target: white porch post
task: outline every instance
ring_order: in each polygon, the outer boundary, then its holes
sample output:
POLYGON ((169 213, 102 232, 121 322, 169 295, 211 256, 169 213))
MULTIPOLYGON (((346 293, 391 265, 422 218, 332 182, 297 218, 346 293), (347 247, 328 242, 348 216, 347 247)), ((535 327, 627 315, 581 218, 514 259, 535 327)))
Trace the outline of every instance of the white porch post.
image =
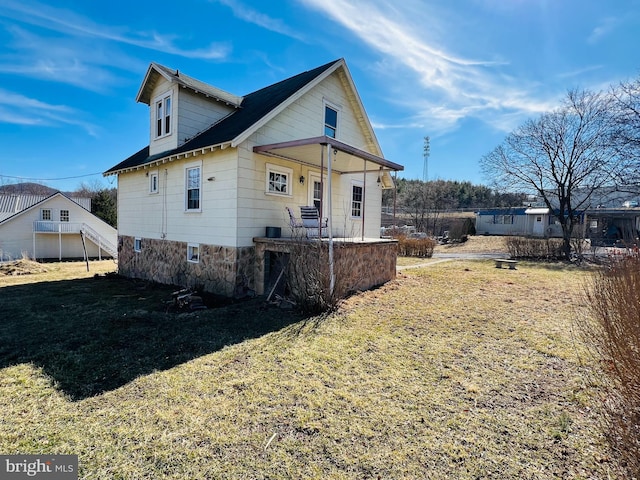
POLYGON ((363 183, 362 201, 361 210, 362 208, 361 215, 362 216, 361 223, 361 240, 364 241, 365 217, 366 192, 367 167, 367 161, 365 158, 364 162, 363 183))
POLYGON ((59 261, 61 261, 62 257, 62 240, 61 225, 59 222, 58 226, 59 234, 59 261))
POLYGON ((332 146, 329 142, 327 145, 328 173, 327 187, 328 191, 327 213, 328 223, 328 250, 329 260, 330 290, 329 292, 331 296, 333 295, 335 283, 334 267, 333 248, 332 219, 332 159, 331 154, 332 146))
POLYGON ((36 260, 36 233, 35 228, 34 226, 33 237, 33 260, 36 260))

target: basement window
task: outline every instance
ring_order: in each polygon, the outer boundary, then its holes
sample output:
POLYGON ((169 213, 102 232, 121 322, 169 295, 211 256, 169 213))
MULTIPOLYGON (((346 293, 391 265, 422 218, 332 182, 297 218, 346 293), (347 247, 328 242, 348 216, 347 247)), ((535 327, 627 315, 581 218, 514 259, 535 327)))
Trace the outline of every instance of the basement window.
POLYGON ((191 263, 199 263, 199 244, 191 243, 190 242, 187 246, 187 261, 191 263))
POLYGON ((142 247, 141 238, 135 238, 134 243, 134 252, 141 252, 142 247))

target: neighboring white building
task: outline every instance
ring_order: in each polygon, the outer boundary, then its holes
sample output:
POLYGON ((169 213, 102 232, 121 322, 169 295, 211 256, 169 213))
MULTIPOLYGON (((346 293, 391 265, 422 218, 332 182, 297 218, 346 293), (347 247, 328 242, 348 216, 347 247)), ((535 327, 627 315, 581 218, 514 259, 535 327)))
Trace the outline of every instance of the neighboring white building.
POLYGON ((90 212, 90 199, 72 199, 59 192, 46 197, 27 195, 0 195, 0 260, 10 260, 25 257, 36 259, 76 259, 85 258, 85 247, 88 258, 107 258, 116 256, 117 231, 90 212))
POLYGON ((382 189, 394 187, 390 172, 402 170, 402 166, 385 159, 344 60, 340 59, 241 97, 223 91, 168 68, 151 63, 135 100, 149 106, 150 132, 149 145, 104 173, 118 176, 119 269, 121 274, 181 285, 201 285, 210 290, 230 295, 238 285, 259 285, 262 280, 255 277, 255 238, 264 237, 266 227, 277 227, 286 235, 290 223, 285 206, 298 213, 300 206, 317 205, 322 217, 330 217, 330 237, 346 237, 363 242, 367 239, 379 239, 382 189))

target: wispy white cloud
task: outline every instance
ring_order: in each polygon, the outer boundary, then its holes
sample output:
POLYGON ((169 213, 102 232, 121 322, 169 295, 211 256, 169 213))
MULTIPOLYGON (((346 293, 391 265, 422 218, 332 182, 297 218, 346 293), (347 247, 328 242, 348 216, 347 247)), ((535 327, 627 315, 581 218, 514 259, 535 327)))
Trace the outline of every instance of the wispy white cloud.
POLYGON ((158 51, 184 57, 209 60, 214 59, 225 59, 230 52, 231 48, 227 42, 213 43, 204 48, 192 49, 187 49, 177 46, 177 36, 163 35, 156 32, 132 31, 127 27, 105 25, 99 24, 87 17, 79 15, 71 11, 36 2, 23 3, 10 0, 3 0, 0 16, 26 24, 36 26, 75 37, 87 37, 105 40, 146 49, 158 51))
POLYGON ((586 41, 590 44, 595 44, 599 42, 602 38, 608 35, 618 26, 619 22, 618 18, 612 17, 607 17, 602 19, 599 25, 596 26, 591 32, 586 41))
POLYGON ((0 88, 0 123, 21 125, 44 126, 50 126, 71 125, 79 127, 85 130, 88 134, 93 136, 97 135, 98 128, 94 125, 88 122, 81 120, 81 115, 74 109, 64 105, 58 105, 45 102, 10 91, 0 88))
MULTIPOLYGON (((469 58, 454 52, 445 44, 447 37, 455 29, 442 20, 428 3, 406 0, 399 9, 384 2, 368 0, 298 0, 308 7, 322 12, 340 24, 375 51, 387 59, 379 74, 385 74, 391 64, 407 69, 414 78, 397 80, 402 86, 396 85, 394 97, 397 101, 404 102, 415 114, 416 119, 411 124, 425 123, 428 128, 445 132, 451 130, 464 118, 475 117, 498 128, 505 128, 504 118, 525 117, 545 111, 553 104, 549 94, 534 95, 529 81, 506 77, 502 72, 508 62, 491 58, 469 58)), ((394 75, 400 79, 400 74, 396 71, 394 75)))
POLYGON ((298 40, 304 40, 304 37, 286 24, 281 19, 273 18, 244 4, 237 0, 212 0, 210 1, 219 3, 231 9, 233 15, 242 20, 251 23, 263 28, 292 38, 298 40))

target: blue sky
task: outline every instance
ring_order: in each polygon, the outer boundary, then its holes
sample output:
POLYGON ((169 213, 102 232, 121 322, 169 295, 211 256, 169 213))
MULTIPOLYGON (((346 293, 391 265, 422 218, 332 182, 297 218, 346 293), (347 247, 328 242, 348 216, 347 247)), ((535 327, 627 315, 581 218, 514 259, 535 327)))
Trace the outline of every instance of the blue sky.
POLYGON ((82 182, 92 185, 115 186, 113 177, 103 178, 101 173, 148 144, 148 107, 134 100, 150 61, 155 61, 240 96, 337 58, 345 58, 386 158, 405 166, 404 178, 424 178, 423 136, 431 136, 428 178, 486 183, 479 169, 479 159, 499 144, 506 135, 525 120, 555 107, 570 88, 606 89, 609 85, 639 77, 640 0, 390 0, 182 0, 178 2, 138 0, 101 2, 60 0, 46 3, 29 0, 0 0, 0 184, 35 180, 61 190, 73 190, 82 182))

